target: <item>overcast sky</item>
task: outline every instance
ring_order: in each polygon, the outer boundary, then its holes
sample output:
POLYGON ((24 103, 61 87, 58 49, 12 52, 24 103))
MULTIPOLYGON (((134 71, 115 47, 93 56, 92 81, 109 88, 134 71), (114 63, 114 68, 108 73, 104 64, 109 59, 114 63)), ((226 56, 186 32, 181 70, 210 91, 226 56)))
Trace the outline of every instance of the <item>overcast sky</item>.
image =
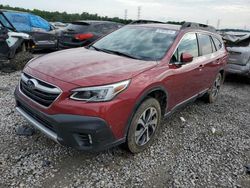
POLYGON ((220 28, 239 28, 244 29, 244 27, 250 30, 250 0, 69 0, 4 0, 0 0, 1 4, 32 9, 39 9, 51 11, 65 11, 69 13, 79 13, 83 12, 96 13, 103 16, 116 17, 124 18, 124 10, 128 9, 128 19, 137 19, 137 7, 141 5, 141 19, 150 19, 162 21, 166 21, 170 20, 177 21, 194 21, 204 23, 209 23, 210 25, 217 26, 218 19, 220 22, 220 28))

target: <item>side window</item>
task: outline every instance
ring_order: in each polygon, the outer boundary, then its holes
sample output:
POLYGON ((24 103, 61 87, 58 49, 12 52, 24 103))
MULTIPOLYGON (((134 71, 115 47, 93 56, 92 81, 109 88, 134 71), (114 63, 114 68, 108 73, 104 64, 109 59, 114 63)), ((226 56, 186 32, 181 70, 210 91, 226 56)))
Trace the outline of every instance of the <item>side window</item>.
POLYGON ((32 27, 44 29, 44 30, 49 31, 50 29, 50 24, 45 20, 38 16, 32 15, 30 15, 30 19, 32 27))
POLYGON ((198 38, 199 44, 201 50, 201 54, 204 55, 209 54, 213 52, 212 47, 212 45, 211 40, 209 35, 203 34, 198 34, 198 38))
POLYGON ((189 33, 185 35, 184 36, 181 41, 179 45, 172 58, 172 62, 175 62, 180 61, 181 54, 184 53, 188 53, 192 55, 194 57, 198 57, 198 47, 196 35, 195 33, 189 33))
POLYGON ((222 48, 222 43, 217 39, 218 38, 212 37, 217 50, 218 50, 222 48))
POLYGON ((100 24, 102 25, 98 25, 99 33, 102 34, 106 34, 114 30, 115 30, 115 26, 111 24, 100 24))

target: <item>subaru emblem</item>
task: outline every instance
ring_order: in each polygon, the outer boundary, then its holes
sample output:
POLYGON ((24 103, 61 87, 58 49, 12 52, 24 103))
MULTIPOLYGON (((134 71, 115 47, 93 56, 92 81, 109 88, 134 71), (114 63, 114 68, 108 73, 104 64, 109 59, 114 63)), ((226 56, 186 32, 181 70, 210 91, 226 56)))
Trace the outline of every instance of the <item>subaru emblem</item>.
POLYGON ((34 90, 35 88, 35 84, 30 78, 27 82, 27 86, 30 90, 34 90))

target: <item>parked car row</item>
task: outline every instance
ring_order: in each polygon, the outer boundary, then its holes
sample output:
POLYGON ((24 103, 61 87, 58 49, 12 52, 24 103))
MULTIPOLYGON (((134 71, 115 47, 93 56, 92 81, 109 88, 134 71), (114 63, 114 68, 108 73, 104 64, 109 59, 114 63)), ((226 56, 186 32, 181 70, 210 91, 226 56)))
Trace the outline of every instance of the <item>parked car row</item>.
POLYGON ((33 50, 52 49, 56 50, 61 49, 86 46, 101 37, 123 26, 123 24, 119 23, 112 22, 106 21, 77 21, 67 24, 60 23, 58 22, 50 23, 44 19, 36 15, 30 13, 13 11, 9 10, 0 10, 0 20, 2 27, 8 28, 16 32, 28 34, 34 44, 32 46, 33 50))

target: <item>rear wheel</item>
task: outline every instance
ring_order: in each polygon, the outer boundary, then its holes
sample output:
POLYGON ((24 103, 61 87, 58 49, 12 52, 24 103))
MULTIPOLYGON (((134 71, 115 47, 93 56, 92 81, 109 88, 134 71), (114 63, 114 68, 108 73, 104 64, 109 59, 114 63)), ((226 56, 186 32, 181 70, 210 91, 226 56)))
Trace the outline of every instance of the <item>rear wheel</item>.
POLYGON ((151 145, 154 139, 158 133, 161 117, 161 108, 159 103, 156 99, 152 98, 148 98, 150 99, 145 100, 139 107, 134 115, 130 125, 127 137, 127 141, 126 144, 128 149, 133 153, 137 153, 142 151, 151 145))
POLYGON ((218 75, 217 73, 217 75, 212 87, 211 87, 206 96, 206 98, 207 102, 212 103, 216 101, 218 97, 218 95, 220 91, 221 87, 223 83, 222 76, 220 72, 218 75))

